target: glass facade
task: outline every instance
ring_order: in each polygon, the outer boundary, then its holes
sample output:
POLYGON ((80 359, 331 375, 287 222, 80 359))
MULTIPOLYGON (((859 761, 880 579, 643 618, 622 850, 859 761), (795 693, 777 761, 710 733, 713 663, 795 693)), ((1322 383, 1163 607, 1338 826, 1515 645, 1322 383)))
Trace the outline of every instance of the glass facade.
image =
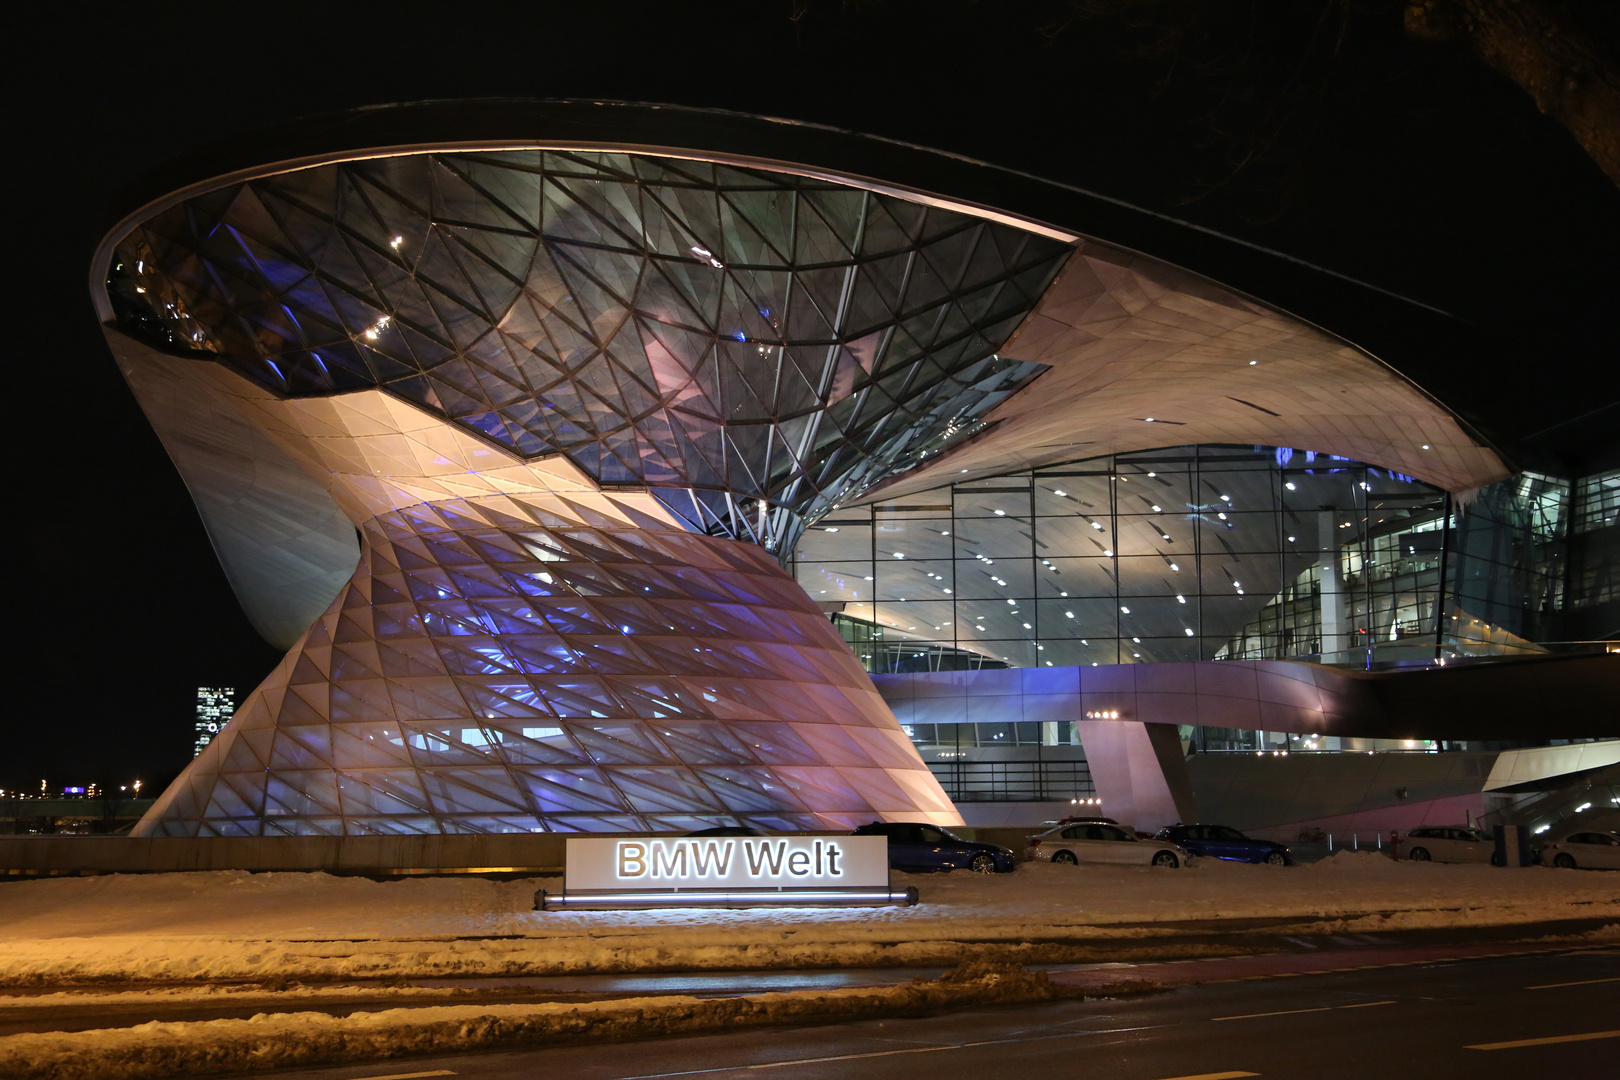
POLYGON ((1568 584, 1565 603, 1573 637, 1615 636, 1620 624, 1620 521, 1620 468, 1578 479, 1573 486, 1573 505, 1568 542, 1568 584))
MULTIPOLYGON (((1435 635, 1445 493, 1407 477, 1336 458, 1265 448, 1204 446, 1121 455, 950 487, 827 517, 805 536, 795 555, 796 576, 815 600, 881 628, 885 637, 941 644, 993 663, 1020 667, 1305 656, 1339 658, 1369 645, 1435 635)), ((906 663, 930 662, 917 652, 906 663)))
POLYGON ((1564 550, 1570 483, 1528 472, 1486 489, 1465 508, 1431 485, 1373 466, 1287 448, 1200 446, 1118 455, 943 488, 828 516, 806 534, 794 556, 796 578, 837 619, 868 670, 888 672, 1234 659, 1299 659, 1355 665, 1513 652, 1558 638, 1557 614, 1565 607, 1564 550))
POLYGON ((1041 369, 995 355, 1073 251, 1069 245, 1021 229, 836 183, 760 170, 643 155, 530 151, 411 154, 298 169, 220 187, 159 212, 130 231, 116 249, 107 282, 119 329, 161 348, 221 362, 278 394, 302 398, 379 387, 526 458, 561 452, 602 484, 648 487, 697 531, 758 542, 779 554, 791 549, 803 522, 981 428, 979 416, 1041 369))

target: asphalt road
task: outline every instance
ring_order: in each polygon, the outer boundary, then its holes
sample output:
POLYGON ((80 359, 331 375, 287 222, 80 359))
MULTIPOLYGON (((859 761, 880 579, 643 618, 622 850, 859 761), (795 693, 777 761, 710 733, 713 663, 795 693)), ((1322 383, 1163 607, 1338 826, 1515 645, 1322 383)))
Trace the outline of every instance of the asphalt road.
POLYGON ((517 1080, 562 1076, 575 1080, 726 1080, 747 1075, 776 1080, 939 1080, 961 1076, 979 1080, 1216 1080, 1244 1077, 1374 1080, 1404 1078, 1611 1080, 1620 1075, 1620 949, 1604 948, 1574 952, 1419 964, 1200 985, 1151 996, 960 1011, 935 1017, 798 1028, 754 1029, 719 1035, 399 1061, 393 1063, 255 1074, 317 1080, 396 1080, 435 1077, 517 1080))

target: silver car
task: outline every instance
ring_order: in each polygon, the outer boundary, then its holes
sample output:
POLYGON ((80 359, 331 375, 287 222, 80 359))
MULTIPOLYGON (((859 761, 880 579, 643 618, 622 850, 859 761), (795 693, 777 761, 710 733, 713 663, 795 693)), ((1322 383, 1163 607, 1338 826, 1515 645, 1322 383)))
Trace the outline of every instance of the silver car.
POLYGON ((1611 832, 1582 831, 1543 845, 1541 859, 1546 864, 1563 868, 1620 869, 1620 835, 1611 832))
POLYGON ((1180 867, 1188 864, 1191 855, 1177 844, 1156 840, 1141 841, 1131 832, 1117 825, 1097 822, 1063 824, 1031 837, 1025 855, 1026 859, 1042 859, 1057 864, 1102 863, 1180 867))
POLYGON ((1460 826, 1424 826, 1411 829, 1402 842, 1408 858, 1414 861, 1429 861, 1447 863, 1496 863, 1494 838, 1475 828, 1460 826))

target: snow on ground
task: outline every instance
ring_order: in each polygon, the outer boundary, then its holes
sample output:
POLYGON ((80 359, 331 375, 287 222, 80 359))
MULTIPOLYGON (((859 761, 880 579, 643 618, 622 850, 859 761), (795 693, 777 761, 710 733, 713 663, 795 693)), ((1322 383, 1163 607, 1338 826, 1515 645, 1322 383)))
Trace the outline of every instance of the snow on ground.
POLYGON ((717 910, 543 913, 530 911, 535 888, 559 889, 559 879, 535 878, 504 882, 456 877, 379 881, 314 873, 211 872, 48 879, 0 884, 0 982, 106 979, 167 980, 538 974, 577 972, 950 962, 953 943, 1149 938, 1185 933, 1188 920, 1295 919, 1325 931, 1535 923, 1564 918, 1620 918, 1620 873, 1399 862, 1371 853, 1343 852, 1314 865, 1280 868, 1208 861, 1188 869, 1024 864, 1013 875, 895 875, 897 884, 917 884, 924 901, 915 908, 717 910))
POLYGON ((493 1046, 532 1045, 553 1041, 656 1035, 825 1016, 858 1016, 870 1010, 924 996, 922 988, 887 987, 753 995, 727 999, 662 996, 564 1004, 433 1006, 354 1013, 341 1018, 317 1012, 260 1013, 251 1018, 192 1022, 153 1022, 126 1027, 0 1037, 0 1075, 25 1080, 150 1080, 190 1074, 264 1070, 384 1059, 404 1054, 449 1053, 493 1046))

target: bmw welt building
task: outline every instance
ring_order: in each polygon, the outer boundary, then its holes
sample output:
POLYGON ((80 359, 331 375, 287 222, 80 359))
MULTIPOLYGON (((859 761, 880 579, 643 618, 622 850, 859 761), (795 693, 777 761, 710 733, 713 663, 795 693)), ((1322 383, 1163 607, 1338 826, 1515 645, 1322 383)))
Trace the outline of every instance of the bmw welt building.
MULTIPOLYGON (((138 836, 234 836, 843 829, 875 819, 1022 825, 1080 804, 1147 828, 1212 812, 1207 760, 1305 768, 1364 749, 1407 763, 1418 803, 1482 797, 1483 776, 1444 786, 1479 751, 1614 736, 1614 657, 1550 646, 1612 617, 1618 473, 1531 472, 1452 402, 1435 372, 1466 360, 1409 305, 1342 279, 1070 188, 902 144, 761 118, 623 104, 490 101, 369 109, 217 147, 142 191, 94 255, 91 290, 114 356, 190 489, 240 603, 285 658, 140 822, 138 836)), ((1310 813, 1368 812, 1364 799, 1310 813)), ((1269 826, 1311 815, 1275 807, 1269 826)))

